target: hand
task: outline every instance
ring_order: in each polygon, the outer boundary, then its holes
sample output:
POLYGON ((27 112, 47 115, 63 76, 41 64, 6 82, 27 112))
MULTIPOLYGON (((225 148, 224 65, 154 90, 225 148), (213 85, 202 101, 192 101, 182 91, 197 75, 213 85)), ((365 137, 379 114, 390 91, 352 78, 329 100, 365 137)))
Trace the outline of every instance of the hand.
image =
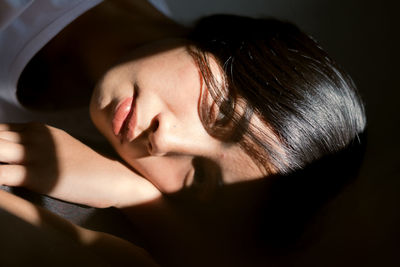
POLYGON ((127 207, 150 201, 162 195, 149 181, 137 174, 121 162, 103 156, 74 138, 62 130, 41 124, 31 123, 29 124, 0 124, 0 162, 5 164, 0 165, 0 184, 11 186, 23 186, 37 192, 42 193, 64 200, 96 207, 127 207))

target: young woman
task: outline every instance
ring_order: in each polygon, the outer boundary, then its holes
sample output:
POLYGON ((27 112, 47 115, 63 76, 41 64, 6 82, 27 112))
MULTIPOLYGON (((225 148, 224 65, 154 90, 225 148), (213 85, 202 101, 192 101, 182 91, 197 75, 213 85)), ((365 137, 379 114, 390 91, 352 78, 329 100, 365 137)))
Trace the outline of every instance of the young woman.
MULTIPOLYGON (((63 200, 95 207, 119 207, 132 217, 135 225, 149 234, 150 251, 163 263, 176 264, 203 264, 210 260, 240 264, 239 258, 231 256, 244 249, 245 232, 237 231, 253 213, 258 200, 265 192, 259 183, 273 177, 291 174, 308 166, 314 162, 346 149, 364 132, 366 122, 363 105, 350 78, 321 48, 316 42, 292 24, 270 19, 256 19, 233 16, 213 16, 202 19, 189 31, 174 24, 158 14, 146 3, 115 1, 102 3, 78 18, 44 47, 25 69, 19 80, 18 96, 22 103, 32 108, 50 109, 55 106, 85 104, 86 91, 80 89, 97 82, 90 101, 90 115, 95 125, 111 144, 120 157, 112 158, 96 152, 62 130, 41 124, 0 124, 0 131, 0 183, 11 186, 22 186, 63 200), (39 67, 44 65, 47 69, 46 81, 36 79, 39 67), (77 88, 77 92, 70 94, 70 88, 77 88), (139 21, 143 27, 134 27, 139 21), (41 96, 32 100, 28 96, 41 96), (79 46, 70 45, 75 41, 79 46)), ((123 241, 98 233, 104 247, 91 245, 97 234, 69 224, 66 228, 78 232, 76 241, 86 244, 96 252, 110 251, 109 259, 122 258, 132 251, 134 260, 147 257, 138 248, 123 241), (112 248, 118 250, 119 246, 126 248, 114 254, 112 248)), ((1 193, 3 208, 35 224, 34 207, 22 200, 13 199, 14 206, 9 203, 12 196, 1 193)))

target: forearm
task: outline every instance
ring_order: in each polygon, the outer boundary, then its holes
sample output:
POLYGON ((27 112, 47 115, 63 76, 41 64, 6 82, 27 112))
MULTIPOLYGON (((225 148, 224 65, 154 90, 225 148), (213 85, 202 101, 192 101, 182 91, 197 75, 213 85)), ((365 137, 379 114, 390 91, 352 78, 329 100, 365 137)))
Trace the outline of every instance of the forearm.
POLYGON ((0 208, 30 224, 36 227, 41 233, 50 231, 53 236, 55 234, 81 247, 109 264, 117 266, 129 265, 146 266, 156 266, 147 253, 140 248, 126 241, 108 234, 92 231, 78 226, 53 214, 48 211, 36 206, 29 202, 6 192, 0 190, 0 208))
POLYGON ((33 191, 70 202, 101 208, 113 206, 120 208, 143 204, 160 197, 161 195, 157 188, 120 161, 103 156, 63 131, 46 125, 38 124, 0 124, 0 162, 5 163, 0 165, 0 185, 23 186, 33 191))

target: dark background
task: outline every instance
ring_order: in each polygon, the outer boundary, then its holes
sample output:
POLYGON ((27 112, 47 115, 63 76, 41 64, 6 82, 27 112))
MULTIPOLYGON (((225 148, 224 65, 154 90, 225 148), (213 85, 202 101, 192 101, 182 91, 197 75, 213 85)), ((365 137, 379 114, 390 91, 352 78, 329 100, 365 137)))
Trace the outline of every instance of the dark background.
POLYGON ((291 264, 310 266, 400 266, 400 256, 395 255, 400 251, 400 162, 398 153, 400 149, 398 134, 400 129, 399 106, 399 30, 397 1, 329 0, 207 0, 199 1, 167 0, 172 12, 180 22, 190 22, 194 17, 215 13, 229 13, 258 16, 269 16, 292 21, 320 41, 322 45, 352 76, 360 91, 366 104, 368 120, 368 143, 360 174, 355 183, 348 187, 328 206, 319 215, 318 222, 310 227, 315 233, 312 246, 301 252, 291 264))
MULTIPOLYGON (((166 0, 175 18, 180 22, 188 23, 199 16, 216 13, 229 13, 258 16, 270 16, 291 21, 316 38, 329 53, 351 74, 361 93, 366 104, 368 120, 368 142, 364 161, 357 179, 348 186, 321 210, 315 219, 307 225, 306 233, 309 242, 270 266, 400 266, 400 229, 400 172, 398 151, 400 150, 398 135, 400 120, 398 116, 398 100, 400 96, 398 83, 399 59, 398 17, 399 9, 395 7, 397 1, 326 0, 166 0)), ((26 244, 28 250, 36 247, 29 256, 19 257, 20 250, 16 250, 8 241, 4 243, 3 255, 7 254, 15 265, 16 258, 28 266, 41 261, 32 261, 41 250, 53 255, 47 262, 60 256, 56 250, 49 251, 26 240, 39 240, 38 234, 29 228, 15 237, 15 231, 2 227, 1 235, 3 240, 11 240, 6 234, 13 234, 13 240, 26 244)), ((89 211, 92 217, 87 219, 87 208, 68 207, 68 203, 55 205, 46 201, 40 204, 52 211, 83 226, 96 226, 101 230, 115 227, 115 221, 103 218, 116 218, 107 215, 97 217, 89 211)), ((76 259, 72 257, 62 265, 72 266, 76 259)), ((74 247, 69 255, 80 256, 76 253, 79 249, 74 247)), ((120 231, 128 231, 125 224, 119 224, 120 231)), ((19 221, 14 223, 10 218, 10 224, 17 230, 19 221)), ((63 249, 61 240, 56 239, 59 248, 63 249)), ((0 265, 8 264, 3 258, 0 265)))

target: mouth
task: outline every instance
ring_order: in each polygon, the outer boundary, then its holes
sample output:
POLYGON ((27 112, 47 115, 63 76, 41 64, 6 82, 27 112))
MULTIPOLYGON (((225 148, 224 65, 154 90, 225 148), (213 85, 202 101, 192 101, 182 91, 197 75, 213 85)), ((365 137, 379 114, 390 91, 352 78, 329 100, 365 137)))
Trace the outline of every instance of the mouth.
POLYGON ((133 138, 134 134, 134 129, 136 124, 135 107, 135 96, 126 98, 119 103, 116 107, 112 121, 112 129, 115 136, 119 138, 122 142, 125 140, 129 141, 133 138))

